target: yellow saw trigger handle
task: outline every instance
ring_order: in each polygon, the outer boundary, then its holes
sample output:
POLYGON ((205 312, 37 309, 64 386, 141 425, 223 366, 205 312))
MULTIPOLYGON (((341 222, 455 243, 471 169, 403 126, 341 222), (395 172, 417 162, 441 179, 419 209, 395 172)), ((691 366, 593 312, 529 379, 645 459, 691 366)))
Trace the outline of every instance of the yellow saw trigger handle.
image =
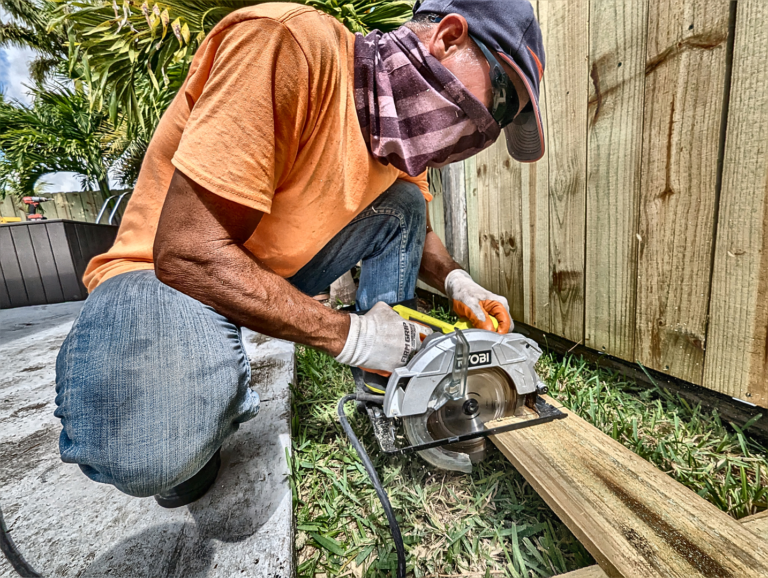
MULTIPOLYGON (((440 320, 425 314, 401 305, 397 305, 392 308, 406 320, 412 321, 429 327, 435 331, 447 334, 454 332, 457 329, 463 330, 474 328, 468 319, 461 318, 456 324, 451 324, 440 320)), ((499 324, 495 318, 491 317, 495 329, 497 329, 499 324)))

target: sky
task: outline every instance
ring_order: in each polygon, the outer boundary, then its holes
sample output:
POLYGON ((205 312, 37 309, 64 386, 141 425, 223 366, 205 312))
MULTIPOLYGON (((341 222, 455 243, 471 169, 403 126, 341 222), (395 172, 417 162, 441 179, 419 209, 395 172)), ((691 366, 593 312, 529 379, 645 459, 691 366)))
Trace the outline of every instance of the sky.
MULTIPOLYGON (((12 47, 0 47, 0 90, 8 100, 16 100, 25 104, 30 104, 31 100, 24 85, 32 85, 28 73, 28 64, 34 57, 34 53, 31 49, 12 47)), ((44 189, 47 193, 77 191, 81 190, 79 178, 73 173, 56 173, 43 177, 44 181, 50 184, 44 189)), ((8 18, 6 13, 0 8, 0 20, 6 22, 8 18)))

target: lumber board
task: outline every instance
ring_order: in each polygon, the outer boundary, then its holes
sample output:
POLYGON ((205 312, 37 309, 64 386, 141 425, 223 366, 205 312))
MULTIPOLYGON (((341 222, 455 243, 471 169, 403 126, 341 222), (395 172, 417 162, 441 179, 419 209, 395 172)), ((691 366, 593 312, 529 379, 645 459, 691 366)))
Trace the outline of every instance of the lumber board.
POLYGON ((738 3, 730 98, 711 299, 704 378, 704 386, 768 408, 768 79, 764 66, 768 58, 768 4, 763 0, 747 0, 738 3))
POLYGON ((634 359, 635 304, 637 265, 637 221, 639 206, 645 73, 648 0, 590 0, 589 103, 587 196, 586 223, 585 314, 584 343, 588 346, 625 359, 634 359))
POLYGON ((567 418, 541 426, 507 432, 490 438, 588 550, 609 577, 745 578, 768 576, 768 541, 756 540, 754 534, 728 515, 553 400, 545 399, 567 413, 567 418))
POLYGON ((586 178, 587 106, 588 102, 589 0, 573 0, 566 2, 539 1, 539 17, 547 56, 546 71, 547 81, 546 88, 548 124, 547 134, 550 210, 549 246, 550 250, 550 330, 575 341, 583 340, 585 206, 586 178))
POLYGON ((457 162, 441 168, 445 235, 446 247, 452 258, 466 270, 469 266, 467 228, 467 212, 465 186, 464 162, 457 162))
POLYGON ((480 266, 479 218, 478 209, 477 170, 477 158, 474 156, 464 161, 464 171, 466 200, 467 220, 468 256, 468 271, 476 281, 480 266))
POLYGON ((651 0, 649 5, 640 210, 639 226, 640 244, 638 264, 636 358, 645 365, 694 383, 702 383, 709 297, 721 122, 724 94, 730 9, 729 3, 706 0, 651 0))
MULTIPOLYGON (((738 520, 742 525, 755 535, 765 540, 768 540, 768 510, 759 514, 738 520)), ((560 578, 606 578, 607 576, 603 570, 598 565, 594 565, 560 575, 560 578)))
POLYGON ((440 170, 436 169, 429 169, 429 183, 430 191, 433 196, 432 201, 428 203, 428 212, 432 229, 445 244, 445 233, 443 199, 442 179, 440 170))
MULTIPOLYGON (((542 159, 533 164, 523 164, 521 168, 521 195, 522 213, 521 218, 523 254, 523 287, 524 313, 522 321, 545 331, 549 331, 550 323, 550 302, 549 219, 549 186, 548 143, 545 142, 545 153, 542 159)), ((548 133, 547 96, 547 73, 540 84, 539 103, 545 137, 548 133)), ((539 19, 539 1, 531 2, 539 19)))
POLYGON ((476 281, 490 291, 500 292, 499 282, 500 278, 500 253, 498 240, 500 231, 498 201, 500 184, 498 180, 498 147, 503 139, 499 139, 494 145, 482 151, 476 156, 478 200, 478 212, 479 272, 476 281))

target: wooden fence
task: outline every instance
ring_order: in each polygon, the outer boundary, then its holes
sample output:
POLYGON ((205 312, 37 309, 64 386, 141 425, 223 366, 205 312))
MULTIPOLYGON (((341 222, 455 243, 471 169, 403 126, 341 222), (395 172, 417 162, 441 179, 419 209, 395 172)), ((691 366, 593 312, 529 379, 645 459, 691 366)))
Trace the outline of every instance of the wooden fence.
POLYGON ((543 0, 535 3, 548 55, 542 93, 547 155, 537 164, 522 165, 509 158, 502 141, 473 159, 443 169, 432 184, 438 194, 430 209, 435 227, 459 261, 463 260, 477 281, 508 297, 514 318, 584 345, 764 407, 768 407, 768 70, 768 0, 543 0))
MULTIPOLYGON (((49 219, 67 219, 94 223, 106 197, 99 191, 86 191, 82 192, 55 193, 51 194, 45 193, 40 195, 53 199, 53 201, 41 203, 38 209, 42 209, 42 213, 49 219)), ((12 197, 8 196, 0 202, 0 217, 18 217, 26 221, 27 206, 12 197)), ((116 214, 122 216, 129 197, 125 197, 116 214)), ((110 207, 102 218, 102 224, 106 224, 113 204, 110 202, 110 207)), ((126 191, 113 191, 111 195, 121 193, 126 191)))

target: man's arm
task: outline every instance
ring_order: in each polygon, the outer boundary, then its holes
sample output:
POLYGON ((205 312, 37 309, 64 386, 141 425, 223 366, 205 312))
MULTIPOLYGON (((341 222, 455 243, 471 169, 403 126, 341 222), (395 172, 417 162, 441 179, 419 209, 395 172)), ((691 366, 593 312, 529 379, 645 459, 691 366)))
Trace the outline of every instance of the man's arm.
POLYGON ((445 291, 445 282, 446 278, 450 272, 457 269, 461 269, 461 266, 452 259, 446 248, 431 226, 429 212, 427 212, 427 220, 426 235, 419 274, 420 279, 435 288, 443 292, 445 291))
POLYGON ((210 306, 233 322, 264 334, 318 348, 336 357, 343 350, 350 327, 350 316, 330 309, 294 288, 291 284, 260 263, 242 246, 254 232, 262 217, 261 212, 227 200, 208 191, 177 170, 172 179, 160 218, 154 245, 155 275, 164 283, 210 306))

